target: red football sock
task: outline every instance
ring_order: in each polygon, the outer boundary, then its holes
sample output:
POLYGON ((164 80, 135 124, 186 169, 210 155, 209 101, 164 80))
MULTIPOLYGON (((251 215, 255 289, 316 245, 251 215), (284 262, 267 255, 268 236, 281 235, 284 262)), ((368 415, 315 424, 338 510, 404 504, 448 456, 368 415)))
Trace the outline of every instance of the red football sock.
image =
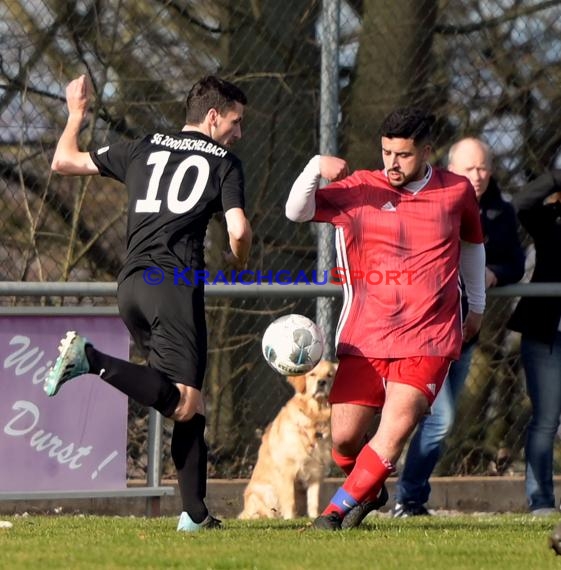
POLYGON ((355 467, 343 485, 344 489, 359 502, 361 502, 371 497, 377 496, 384 482, 394 470, 394 467, 390 461, 379 456, 369 445, 365 445, 361 451, 357 458, 355 467))
POLYGON ((331 501, 322 514, 325 515, 336 511, 339 515, 344 516, 354 505, 377 496, 384 482, 394 470, 394 467, 389 460, 380 457, 369 445, 363 447, 356 460, 356 464, 352 471, 342 486, 333 497, 331 501))
POLYGON ((332 457, 334 461, 342 470, 348 476, 352 471, 355 465, 356 461, 356 456, 352 457, 347 456, 343 455, 338 452, 333 448, 332 451, 332 457))

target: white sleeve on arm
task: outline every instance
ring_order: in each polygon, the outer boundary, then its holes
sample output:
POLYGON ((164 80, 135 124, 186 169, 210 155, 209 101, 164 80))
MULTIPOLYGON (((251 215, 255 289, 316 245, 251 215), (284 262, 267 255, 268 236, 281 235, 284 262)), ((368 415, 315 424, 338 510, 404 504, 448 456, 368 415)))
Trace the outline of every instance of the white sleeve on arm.
POLYGON ((320 171, 320 155, 315 155, 309 162, 293 184, 285 207, 285 213, 287 218, 295 222, 306 222, 311 220, 314 216, 316 207, 315 200, 315 194, 318 187, 321 176, 320 171))
POLYGON ((478 314, 484 313, 486 299, 485 288, 485 252, 484 245, 461 241, 460 262, 460 270, 465 287, 468 300, 469 309, 478 314))

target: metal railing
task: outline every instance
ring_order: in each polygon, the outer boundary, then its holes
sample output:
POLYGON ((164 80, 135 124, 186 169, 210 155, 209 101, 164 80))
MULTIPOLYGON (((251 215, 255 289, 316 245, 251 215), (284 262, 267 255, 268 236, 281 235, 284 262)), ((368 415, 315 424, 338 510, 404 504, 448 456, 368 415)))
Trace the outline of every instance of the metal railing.
MULTIPOLYGON (((237 298, 246 297, 251 298, 267 296, 278 297, 336 297, 342 294, 342 286, 331 284, 321 285, 300 283, 283 285, 278 283, 268 284, 250 283, 246 284, 237 283, 229 285, 220 284, 207 286, 205 290, 205 297, 230 297, 237 298)), ((32 296, 75 296, 86 297, 93 296, 100 297, 115 296, 117 292, 117 284, 112 282, 22 282, 0 281, 0 296, 13 296, 17 297, 32 296)), ((514 297, 519 296, 542 297, 554 297, 561 296, 561 283, 520 283, 516 284, 488 289, 486 294, 491 297, 514 297)))

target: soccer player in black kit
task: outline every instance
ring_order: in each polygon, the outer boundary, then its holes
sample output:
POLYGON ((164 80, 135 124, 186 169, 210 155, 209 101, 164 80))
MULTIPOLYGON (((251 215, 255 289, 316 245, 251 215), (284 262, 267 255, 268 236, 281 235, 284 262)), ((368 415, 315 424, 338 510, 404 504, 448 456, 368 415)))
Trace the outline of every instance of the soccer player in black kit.
POLYGON ((62 339, 57 360, 46 376, 43 390, 53 397, 65 382, 86 373, 97 374, 105 381, 141 404, 152 407, 175 421, 170 449, 177 472, 183 508, 177 530, 190 532, 220 526, 220 522, 209 513, 204 501, 206 495, 207 449, 204 438, 205 420, 201 390, 207 360, 207 335, 204 307, 204 286, 187 279, 174 279, 174 270, 188 268, 194 271, 204 268, 204 237, 210 216, 224 210, 231 251, 225 254, 225 261, 236 269, 245 269, 251 244, 251 229, 244 212, 244 182, 241 162, 227 147, 241 137, 241 127, 246 97, 237 86, 213 76, 206 76, 193 86, 187 97, 186 123, 181 131, 172 134, 154 133, 139 140, 118 142, 91 152, 81 152, 78 143, 79 131, 88 111, 91 87, 85 75, 69 82, 66 93, 69 116, 53 157, 52 170, 64 175, 103 175, 125 183, 128 193, 127 252, 124 265, 118 277, 118 303, 120 314, 135 342, 146 357, 149 366, 137 365, 99 352, 83 337, 72 330, 62 339), (164 277, 163 282, 154 287, 145 281, 145 272, 157 267, 164 277))

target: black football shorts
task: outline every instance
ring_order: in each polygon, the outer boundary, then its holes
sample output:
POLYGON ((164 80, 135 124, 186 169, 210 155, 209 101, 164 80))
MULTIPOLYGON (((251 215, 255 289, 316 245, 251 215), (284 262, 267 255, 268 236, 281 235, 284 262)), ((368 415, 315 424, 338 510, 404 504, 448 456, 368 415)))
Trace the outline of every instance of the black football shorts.
POLYGON ((129 330, 136 344, 146 358, 150 366, 164 373, 174 382, 201 389, 205 373, 207 360, 207 334, 204 304, 204 288, 174 284, 172 276, 166 276, 161 284, 151 285, 143 279, 143 270, 140 269, 129 275, 119 284, 117 297, 121 317, 129 330))

